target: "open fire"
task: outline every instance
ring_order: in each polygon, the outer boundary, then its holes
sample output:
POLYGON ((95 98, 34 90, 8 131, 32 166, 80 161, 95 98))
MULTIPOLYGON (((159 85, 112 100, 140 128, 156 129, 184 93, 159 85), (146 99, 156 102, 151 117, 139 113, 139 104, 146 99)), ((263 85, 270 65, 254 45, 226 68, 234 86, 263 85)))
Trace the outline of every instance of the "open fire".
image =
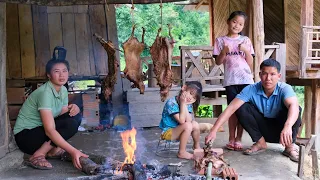
POLYGON ((126 157, 123 163, 123 165, 126 164, 134 164, 135 160, 135 156, 134 153, 136 149, 136 138, 135 140, 136 133, 137 133, 135 128, 132 128, 132 130, 128 130, 121 133, 122 143, 124 151, 126 155, 126 157))

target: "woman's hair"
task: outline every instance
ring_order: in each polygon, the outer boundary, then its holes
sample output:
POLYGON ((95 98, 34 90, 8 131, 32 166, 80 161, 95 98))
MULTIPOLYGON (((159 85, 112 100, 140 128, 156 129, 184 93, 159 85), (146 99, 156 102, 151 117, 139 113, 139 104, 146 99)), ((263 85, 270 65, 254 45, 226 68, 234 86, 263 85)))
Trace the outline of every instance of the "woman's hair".
MULTIPOLYGON (((193 104, 193 112, 196 113, 200 104, 200 100, 202 96, 202 86, 200 82, 196 81, 189 81, 191 82, 186 82, 186 90, 195 90, 196 92, 196 100, 193 104)), ((179 94, 179 98, 183 92, 182 89, 179 94)), ((178 101, 180 100, 178 97, 178 101)))
POLYGON ((70 68, 69 63, 67 60, 53 59, 52 59, 48 61, 46 65, 46 76, 48 73, 49 75, 51 71, 53 67, 53 66, 60 63, 65 64, 66 68, 67 66, 68 72, 70 68))
POLYGON ((243 17, 246 21, 247 16, 245 12, 241 11, 235 11, 233 12, 232 12, 227 20, 228 21, 232 20, 234 17, 239 16, 243 16, 243 17))

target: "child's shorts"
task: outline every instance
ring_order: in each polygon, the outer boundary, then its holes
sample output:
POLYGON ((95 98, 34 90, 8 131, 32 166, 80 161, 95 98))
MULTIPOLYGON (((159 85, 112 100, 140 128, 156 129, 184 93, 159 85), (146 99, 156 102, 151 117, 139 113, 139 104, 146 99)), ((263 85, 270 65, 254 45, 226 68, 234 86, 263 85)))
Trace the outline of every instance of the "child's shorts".
POLYGON ((161 139, 166 140, 172 140, 172 128, 171 128, 166 131, 162 133, 161 138, 161 139))

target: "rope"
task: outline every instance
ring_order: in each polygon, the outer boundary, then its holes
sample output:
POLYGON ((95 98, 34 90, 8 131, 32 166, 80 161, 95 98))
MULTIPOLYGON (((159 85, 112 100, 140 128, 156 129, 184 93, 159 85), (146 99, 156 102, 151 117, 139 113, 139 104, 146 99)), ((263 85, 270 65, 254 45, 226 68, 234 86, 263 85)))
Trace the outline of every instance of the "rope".
POLYGON ((105 6, 107 7, 107 11, 110 11, 109 7, 107 3, 107 0, 104 0, 105 6))
POLYGON ((161 23, 160 27, 162 31, 163 17, 163 10, 162 12, 163 8, 163 5, 162 0, 160 0, 160 16, 161 20, 160 18, 161 23))
POLYGON ((134 9, 135 9, 133 0, 131 0, 132 5, 131 8, 131 13, 130 11, 131 16, 132 26, 133 27, 135 23, 134 20, 134 9))

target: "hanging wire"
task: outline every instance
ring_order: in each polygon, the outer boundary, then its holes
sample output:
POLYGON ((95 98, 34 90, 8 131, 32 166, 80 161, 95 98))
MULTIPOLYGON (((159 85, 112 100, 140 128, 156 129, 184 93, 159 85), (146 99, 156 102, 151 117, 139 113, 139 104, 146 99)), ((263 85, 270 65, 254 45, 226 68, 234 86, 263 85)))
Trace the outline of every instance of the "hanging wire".
POLYGON ((131 14, 132 28, 133 27, 135 23, 134 20, 134 9, 135 9, 133 0, 131 0, 131 4, 132 3, 130 14, 131 14))

